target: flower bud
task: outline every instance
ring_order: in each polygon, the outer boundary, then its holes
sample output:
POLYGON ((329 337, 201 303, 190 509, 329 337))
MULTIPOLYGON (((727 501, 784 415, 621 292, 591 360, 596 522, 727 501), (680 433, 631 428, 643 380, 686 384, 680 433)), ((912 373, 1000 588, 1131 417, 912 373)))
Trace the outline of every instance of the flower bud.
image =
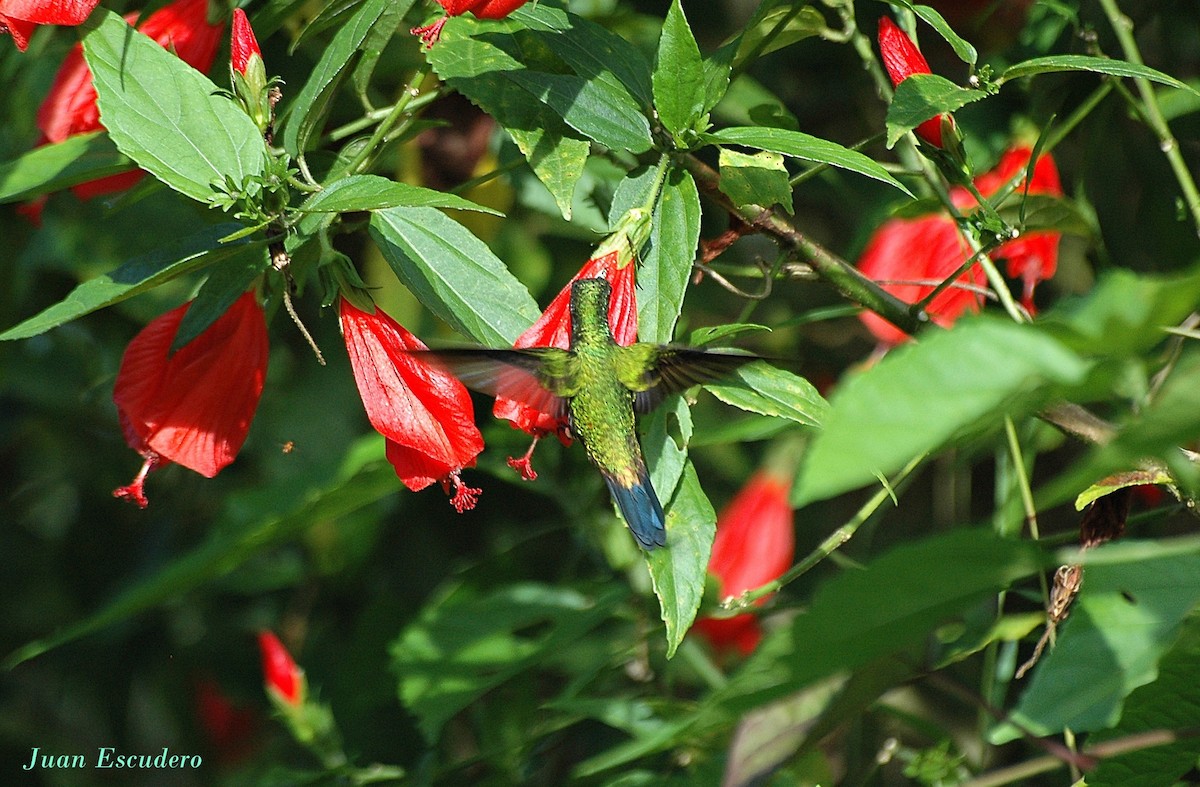
POLYGON ((258 633, 257 637, 261 655, 265 686, 269 694, 287 706, 296 707, 304 703, 307 692, 306 682, 303 671, 295 662, 290 654, 274 633, 264 629, 258 633))

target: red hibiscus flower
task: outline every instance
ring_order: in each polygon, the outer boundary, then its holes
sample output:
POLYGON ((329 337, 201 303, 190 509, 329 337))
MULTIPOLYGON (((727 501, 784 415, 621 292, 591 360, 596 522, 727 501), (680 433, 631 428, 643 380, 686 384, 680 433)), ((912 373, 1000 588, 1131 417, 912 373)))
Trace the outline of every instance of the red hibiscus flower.
POLYGON ((466 389, 454 376, 419 359, 410 351, 427 349, 424 344, 381 310, 369 314, 342 297, 340 304, 341 324, 356 383, 371 425, 386 438, 386 455, 402 482, 414 492, 440 481, 446 489, 453 483, 454 493, 451 502, 459 512, 473 508, 480 490, 467 487, 458 476, 463 468, 473 466, 484 445, 482 437, 474 422, 472 402, 466 389))
MULTIPOLYGON (((623 267, 619 265, 620 258, 617 250, 598 258, 589 260, 552 300, 538 320, 515 341, 514 347, 556 347, 568 349, 570 345, 571 321, 569 308, 571 284, 580 278, 605 278, 612 286, 609 315, 609 323, 615 341, 624 347, 636 342, 637 326, 634 263, 628 259, 623 267)), ((572 441, 567 435, 565 422, 520 402, 498 396, 492 411, 495 417, 510 420, 513 426, 531 434, 536 440, 549 434, 556 434, 565 446, 572 441)), ((509 459, 509 463, 529 481, 537 477, 529 464, 533 446, 523 459, 509 459)))
MULTIPOLYGON (((37 124, 43 134, 37 145, 61 142, 70 136, 102 130, 92 77, 83 58, 82 44, 77 44, 68 54, 56 76, 49 93, 37 112, 37 124)), ((164 47, 174 52, 185 62, 204 73, 212 66, 224 24, 210 25, 207 20, 208 0, 178 0, 151 14, 138 29, 164 47)), ((77 185, 71 188, 79 198, 85 199, 126 189, 135 184, 144 173, 140 171, 131 171, 77 185)), ((126 15, 126 20, 133 25, 137 20, 138 14, 126 15)))
MULTIPOLYGON (((937 282, 949 276, 970 257, 970 248, 949 215, 938 213, 914 219, 898 218, 889 220, 875 231, 859 259, 858 267, 867 277, 880 282, 881 287, 907 303, 916 303, 930 294, 937 282)), ((1034 313, 1033 295, 1036 284, 1053 276, 1057 266, 1059 233, 1052 231, 1035 231, 1001 244, 990 252, 993 258, 1007 260, 1007 275, 1023 280, 1023 306, 1034 313)), ((978 266, 973 266, 928 305, 927 311, 936 323, 948 327, 965 312, 979 310, 979 296, 966 287, 956 285, 982 286, 986 280, 978 266)), ((1026 169, 1033 151, 1027 146, 1018 145, 1007 151, 993 169, 977 177, 974 182, 981 195, 988 199, 1026 169)), ((1028 185, 1028 193, 1056 196, 1063 194, 1056 165, 1048 154, 1039 157, 1028 185)), ((874 313, 865 312, 860 316, 868 328, 883 343, 896 345, 908 336, 874 313)), ((974 197, 965 187, 955 186, 950 191, 951 201, 961 210, 970 210, 978 206, 974 197)), ((1021 194, 1027 186, 1022 179, 1013 192, 1021 194)))
POLYGON ((252 292, 247 292, 198 336, 172 355, 170 348, 190 302, 153 320, 130 342, 120 364, 113 396, 128 444, 146 459, 142 469, 131 485, 114 490, 114 496, 147 506, 143 482, 150 470, 172 461, 211 478, 235 459, 246 438, 264 384, 268 357, 268 337, 263 310, 252 292))
MULTIPOLYGON (((888 220, 875 231, 859 259, 858 267, 865 276, 880 283, 882 288, 906 303, 916 303, 928 296, 939 282, 949 276, 969 258, 970 248, 954 222, 948 215, 939 213, 915 219, 895 218, 888 220)), ((945 289, 927 306, 926 311, 937 324, 948 327, 966 311, 978 311, 979 295, 956 284, 983 286, 985 279, 979 267, 974 265, 956 279, 955 284, 945 289)), ((908 338, 906 334, 873 312, 863 312, 860 317, 871 332, 884 344, 897 344, 908 338)))
MULTIPOLYGON (((915 74, 930 74, 931 71, 925 58, 909 37, 888 17, 884 16, 879 20, 878 39, 884 66, 894 86, 898 86, 902 81, 915 74)), ((939 148, 943 147, 942 127, 943 118, 953 124, 953 119, 947 115, 939 115, 923 122, 914 130, 919 137, 939 148)))
POLYGON ((273 632, 264 630, 258 633, 257 638, 260 650, 265 684, 269 694, 275 695, 287 705, 295 707, 303 703, 306 693, 306 683, 303 670, 298 666, 286 648, 273 632))
POLYGON ((0 0, 0 33, 7 32, 11 34, 18 49, 23 52, 27 49, 29 37, 37 26, 46 24, 72 26, 83 23, 100 0, 0 0))
POLYGON ((479 19, 501 19, 524 4, 528 0, 436 0, 446 10, 446 15, 429 25, 411 29, 411 34, 418 36, 426 47, 432 46, 438 39, 442 28, 449 17, 456 16, 469 12, 479 19))
MULTIPOLYGON (((1057 265, 1060 233, 1052 231, 1033 231, 1005 243, 992 251, 992 257, 1007 260, 1007 275, 1023 280, 1023 304, 1027 310, 1034 313, 1033 294, 1037 282, 1053 278, 1057 265)), ((1027 169, 1033 150, 1023 144, 1007 150, 994 169, 975 179, 975 185, 983 197, 989 198, 998 192, 1002 186, 1027 169)), ((1059 197, 1063 195, 1059 174, 1054 160, 1047 154, 1039 156, 1028 184, 1022 178, 1013 193, 1059 197)))
MULTIPOLYGON (((707 572, 716 579, 720 597, 727 600, 779 578, 792 564, 794 555, 794 531, 792 510, 788 500, 788 484, 765 471, 758 471, 720 513, 707 572)), ((746 613, 727 618, 700 618, 692 628, 719 649, 736 649, 744 655, 751 653, 761 639, 761 630, 755 615, 746 613)))

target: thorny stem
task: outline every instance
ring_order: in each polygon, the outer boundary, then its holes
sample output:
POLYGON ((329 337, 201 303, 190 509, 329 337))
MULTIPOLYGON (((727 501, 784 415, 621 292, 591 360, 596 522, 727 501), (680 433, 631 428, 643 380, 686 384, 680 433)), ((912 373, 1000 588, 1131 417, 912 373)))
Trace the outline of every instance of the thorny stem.
POLYGON ((380 145, 403 117, 408 113, 413 102, 421 95, 420 91, 423 83, 432 70, 432 66, 427 61, 417 69, 389 113, 378 125, 367 142, 347 167, 346 171, 350 174, 360 173, 366 166, 377 152, 380 145))
MULTIPOLYGON (((1134 77, 1134 82, 1142 99, 1145 112, 1151 128, 1158 138, 1161 149, 1168 160, 1198 231, 1200 233, 1200 193, 1182 156, 1179 145, 1162 113, 1151 83, 1143 77, 1134 77)), ((1121 12, 1115 0, 1099 0, 1122 48, 1126 60, 1139 65, 1144 64, 1133 34, 1132 21, 1121 12)))

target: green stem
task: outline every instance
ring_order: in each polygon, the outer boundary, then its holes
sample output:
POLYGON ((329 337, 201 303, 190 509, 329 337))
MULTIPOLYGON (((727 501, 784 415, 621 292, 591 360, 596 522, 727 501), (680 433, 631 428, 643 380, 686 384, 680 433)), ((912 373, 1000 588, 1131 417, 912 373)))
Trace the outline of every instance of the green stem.
POLYGON ((432 70, 432 66, 427 62, 419 67, 388 114, 375 129, 371 137, 346 168, 347 174, 356 174, 363 171, 377 152, 380 145, 398 122, 407 114, 414 100, 420 97, 420 90, 423 83, 432 70))
POLYGON ((678 650, 678 654, 691 667, 710 689, 721 689, 729 682, 726 677, 697 643, 694 639, 689 637, 684 639, 678 650))
MULTIPOLYGON (((1149 125, 1157 137, 1161 148, 1168 160, 1199 233, 1200 231, 1200 193, 1182 156, 1179 145, 1163 115, 1151 82, 1143 77, 1134 77, 1134 82, 1142 99, 1144 111, 1149 125)), ((1122 48, 1126 60, 1139 65, 1144 65, 1139 49, 1133 35, 1132 21, 1121 12, 1115 0, 1098 0, 1122 48)))
POLYGON ((773 237, 788 251, 806 259, 816 273, 828 282, 844 296, 867 309, 875 312, 908 334, 915 334, 931 322, 928 316, 923 310, 914 309, 866 277, 849 263, 805 236, 786 220, 767 208, 752 204, 738 206, 733 204, 717 187, 718 175, 706 164, 693 156, 689 155, 683 158, 683 164, 696 179, 701 189, 731 214, 737 216, 754 228, 773 237))
MULTIPOLYGON (((356 120, 334 129, 321 138, 321 144, 339 141, 355 134, 390 116, 395 109, 395 105, 372 110, 356 120)), ((440 90, 431 90, 409 101, 407 106, 409 111, 413 112, 431 103, 442 95, 440 90)))
POLYGON ((814 567, 832 554, 851 539, 857 530, 887 499, 894 499, 894 488, 902 483, 916 468, 925 457, 921 456, 914 459, 864 504, 853 517, 829 536, 807 556, 774 581, 742 594, 723 607, 737 612, 753 606, 756 601, 776 592, 814 567))

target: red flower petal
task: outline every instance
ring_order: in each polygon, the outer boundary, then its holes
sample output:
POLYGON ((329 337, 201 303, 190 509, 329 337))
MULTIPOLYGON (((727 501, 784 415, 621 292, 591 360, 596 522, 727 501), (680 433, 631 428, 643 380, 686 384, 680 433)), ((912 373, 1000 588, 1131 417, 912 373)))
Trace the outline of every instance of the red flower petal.
POLYGON ((469 12, 481 19, 498 19, 502 18, 523 5, 528 0, 436 0, 444 8, 449 16, 457 16, 469 12))
POLYGON ((0 13, 0 33, 9 32, 12 36, 18 51, 26 51, 29 40, 37 26, 36 24, 12 17, 0 13))
MULTIPOLYGON (((916 303, 930 294, 935 287, 931 284, 901 284, 888 282, 907 281, 939 281, 950 275, 970 257, 969 247, 950 217, 939 213, 915 219, 898 218, 887 221, 875 231, 859 259, 858 268, 867 277, 880 282, 882 288, 906 303, 916 303)), ((979 296, 966 289, 950 287, 938 295, 927 307, 927 311, 936 323, 948 327, 967 310, 976 311, 979 307, 979 296)), ((882 342, 896 345, 908 338, 906 334, 873 312, 863 312, 860 317, 869 330, 882 342)), ((985 280, 979 266, 972 266, 970 270, 959 276, 957 282, 982 285, 985 280)))
POLYGON ((254 295, 248 291, 196 338, 171 356, 170 348, 189 303, 151 321, 131 342, 124 353, 114 389, 114 400, 128 430, 128 443, 141 453, 151 452, 211 478, 235 458, 247 435, 262 389, 267 368, 268 342, 264 314, 254 295))
MULTIPOLYGON (((794 529, 792 509, 788 501, 788 484, 761 470, 755 474, 720 513, 708 569, 718 582, 718 594, 723 598, 733 597, 778 578, 792 565, 794 554, 794 529)), ((748 613, 728 618, 702 618, 694 628, 718 648, 736 648, 744 654, 751 652, 762 636, 756 617, 748 613)))
POLYGON ((449 373, 425 363, 408 351, 426 349, 424 344, 381 310, 370 315, 343 298, 340 304, 341 325, 359 392, 372 426, 388 440, 387 456, 401 479, 410 490, 417 491, 470 465, 483 448, 483 439, 473 420, 473 407, 466 388, 449 373))
MULTIPOLYGON (((571 284, 577 280, 587 278, 605 278, 612 286, 609 315, 609 322, 615 341, 624 347, 636 342, 637 324, 634 263, 630 262, 623 267, 618 267, 619 255, 614 251, 599 258, 589 260, 552 300, 539 319, 516 340, 513 347, 558 347, 567 350, 570 345, 571 323, 569 307, 571 284)), ((557 434, 564 445, 570 445, 570 440, 565 433, 565 423, 522 403, 503 397, 498 397, 492 410, 495 417, 510 420, 514 426, 536 437, 552 433, 557 434)))
POLYGON ((100 0, 0 0, 0 16, 28 21, 36 24, 77 25, 85 21, 100 0))

